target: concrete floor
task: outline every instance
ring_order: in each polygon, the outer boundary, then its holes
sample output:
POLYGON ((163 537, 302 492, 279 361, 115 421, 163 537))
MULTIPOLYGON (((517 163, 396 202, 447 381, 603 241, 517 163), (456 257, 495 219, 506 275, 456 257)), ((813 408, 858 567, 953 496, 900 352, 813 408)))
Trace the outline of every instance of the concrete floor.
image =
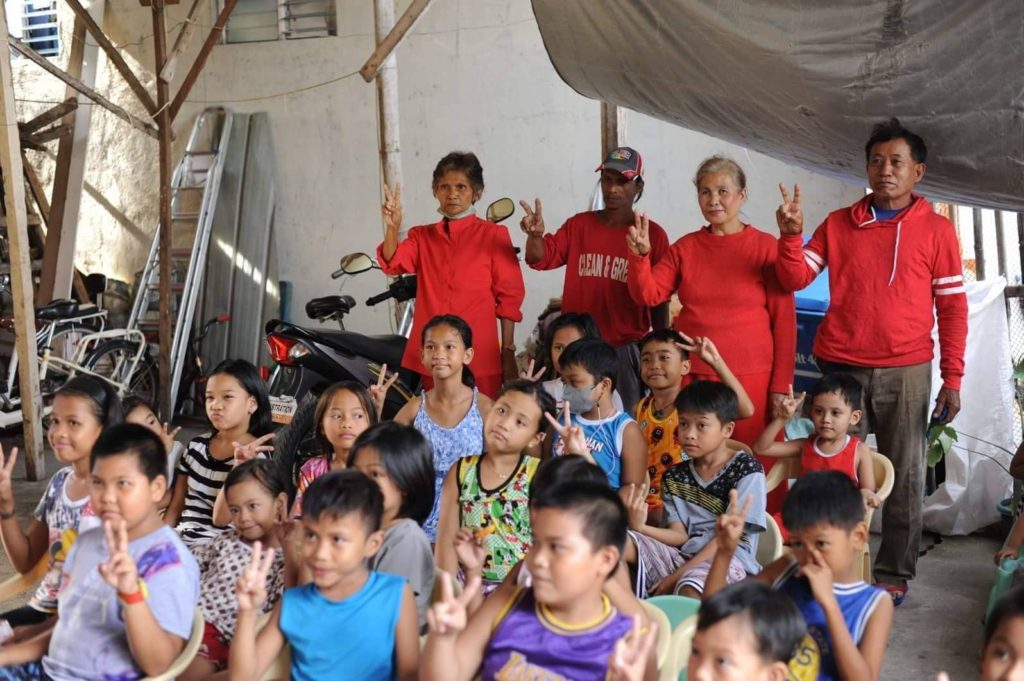
MULTIPOLYGON (((1002 539, 989 535, 974 535, 967 537, 946 537, 919 561, 917 578, 905 603, 896 609, 893 629, 881 679, 897 681, 933 681, 938 671, 947 671, 952 681, 965 681, 977 678, 977 664, 982 636, 981 623, 994 573, 992 558, 1002 539)), ((25 480, 23 462, 19 457, 15 485, 18 514, 24 526, 45 488, 45 482, 29 482, 25 480)), ((5 555, 0 560, 0 581, 14 575, 9 562, 5 555)), ((27 595, 0 602, 0 612, 22 604, 27 595)), ((48 451, 46 458, 46 470, 50 475, 60 466, 48 451)), ((13 438, 3 437, 5 452, 13 438)), ((878 537, 872 537, 873 548, 877 548, 878 537)))

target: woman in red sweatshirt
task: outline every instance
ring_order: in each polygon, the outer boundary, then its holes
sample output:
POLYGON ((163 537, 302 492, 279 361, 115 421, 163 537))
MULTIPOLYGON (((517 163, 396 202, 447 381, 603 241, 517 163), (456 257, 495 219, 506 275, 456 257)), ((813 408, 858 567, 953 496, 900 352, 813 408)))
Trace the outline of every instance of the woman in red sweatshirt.
MULTIPOLYGON (((628 283, 631 296, 639 305, 652 306, 668 300, 675 291, 683 306, 673 326, 685 335, 710 337, 749 395, 755 406, 755 416, 738 422, 732 437, 749 445, 754 441, 771 418, 773 401, 782 399, 792 381, 795 363, 796 323, 793 295, 782 290, 775 273, 777 238, 740 221, 739 212, 746 198, 746 177, 741 167, 733 161, 719 156, 706 159, 698 168, 695 180, 701 212, 708 224, 676 241, 658 263, 651 267, 645 215, 640 217, 627 240, 630 252, 628 283)), ((693 355, 689 380, 718 380, 714 371, 693 355)), ((770 470, 771 460, 761 462, 770 470)))

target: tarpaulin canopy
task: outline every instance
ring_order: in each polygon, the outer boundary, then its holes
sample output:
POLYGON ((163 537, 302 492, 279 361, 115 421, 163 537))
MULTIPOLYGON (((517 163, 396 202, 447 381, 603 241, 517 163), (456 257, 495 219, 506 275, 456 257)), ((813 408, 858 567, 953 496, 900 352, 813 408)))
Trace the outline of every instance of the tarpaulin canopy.
POLYGON ((689 0, 533 0, 534 12, 551 61, 565 82, 584 96, 599 99, 726 140, 852 182, 865 182, 864 143, 874 122, 893 116, 924 136, 930 150, 922 191, 930 196, 977 206, 1024 211, 1024 3, 1019 0, 689 0))

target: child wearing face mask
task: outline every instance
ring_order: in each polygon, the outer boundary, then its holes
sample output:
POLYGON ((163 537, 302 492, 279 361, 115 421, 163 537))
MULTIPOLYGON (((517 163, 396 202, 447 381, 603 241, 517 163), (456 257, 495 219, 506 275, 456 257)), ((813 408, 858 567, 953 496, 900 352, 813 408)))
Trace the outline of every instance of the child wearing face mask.
MULTIPOLYGON (((581 428, 593 461, 606 473, 612 490, 629 489, 630 485, 644 486, 648 451, 647 443, 636 421, 623 411, 615 409, 612 397, 618 372, 618 357, 613 347, 604 341, 593 339, 582 339, 567 345, 559 360, 560 372, 565 386, 563 394, 564 407, 570 414, 571 423, 581 428)), ((556 432, 550 447, 550 453, 559 456, 565 453, 565 444, 556 432)))

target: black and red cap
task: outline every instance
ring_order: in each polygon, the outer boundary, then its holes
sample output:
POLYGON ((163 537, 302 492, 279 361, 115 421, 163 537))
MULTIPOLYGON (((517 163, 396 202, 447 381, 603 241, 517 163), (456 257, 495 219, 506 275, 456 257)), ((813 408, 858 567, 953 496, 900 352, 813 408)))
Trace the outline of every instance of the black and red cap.
POLYGON ((643 172, 643 164, 641 156, 636 150, 629 147, 618 147, 610 152, 603 162, 596 170, 598 172, 606 169, 617 171, 623 174, 627 180, 633 180, 637 178, 642 178, 643 172))

